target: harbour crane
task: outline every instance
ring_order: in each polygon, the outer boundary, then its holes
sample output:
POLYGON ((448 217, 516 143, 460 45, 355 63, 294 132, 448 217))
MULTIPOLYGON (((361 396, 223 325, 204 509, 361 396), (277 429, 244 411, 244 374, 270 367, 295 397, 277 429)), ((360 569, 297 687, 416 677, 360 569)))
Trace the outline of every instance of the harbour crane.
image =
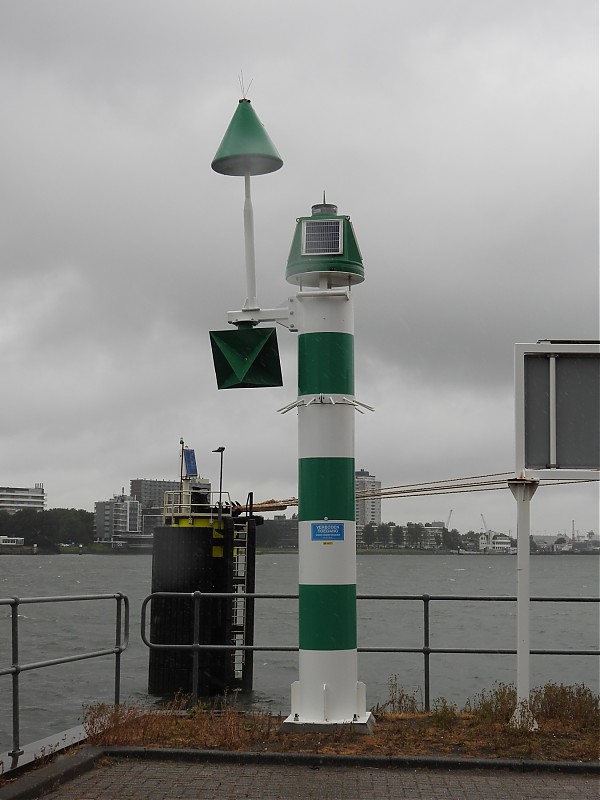
POLYGON ((448 531, 449 531, 449 527, 451 518, 453 511, 453 509, 450 509, 450 511, 446 521, 446 525, 445 526, 448 531))
POLYGON ((493 532, 489 528, 482 513, 481 516, 483 523, 484 530, 487 535, 487 547, 490 551, 492 548, 492 542, 493 532))

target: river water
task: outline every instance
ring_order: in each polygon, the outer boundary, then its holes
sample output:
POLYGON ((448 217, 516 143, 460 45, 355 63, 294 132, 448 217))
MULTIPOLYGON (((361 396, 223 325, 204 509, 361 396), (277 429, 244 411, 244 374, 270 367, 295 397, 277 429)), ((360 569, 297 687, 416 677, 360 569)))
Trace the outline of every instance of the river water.
MULTIPOLYGON (((151 555, 115 556, 87 555, 23 556, 0 556, 0 598, 56 596, 122 592, 129 597, 131 608, 131 643, 122 657, 122 699, 141 703, 155 702, 146 695, 148 652, 140 637, 140 606, 151 590, 151 555)), ((440 555, 387 555, 358 556, 358 594, 516 596, 516 556, 440 555)), ((21 673, 21 743, 30 742, 80 723, 85 704, 113 701, 114 657, 102 658, 21 673)), ((20 614, 20 660, 22 664, 114 646, 115 600, 93 602, 23 605, 20 614)), ((516 602, 441 602, 431 603, 431 647, 516 648, 516 602)), ((431 699, 441 696, 459 704, 497 682, 516 682, 516 655, 470 655, 434 654, 431 658, 431 699)), ((531 604, 531 649, 599 649, 599 604, 531 604)), ((417 601, 363 601, 358 603, 358 647, 421 647, 423 643, 422 603, 417 601)), ((531 596, 598 597, 599 559, 594 556, 539 556, 531 558, 531 596)), ((366 683, 368 707, 388 699, 388 681, 393 674, 405 690, 422 697, 424 657, 420 654, 363 654, 359 654, 359 678, 366 683)), ((290 684, 297 679, 297 653, 256 653, 253 702, 274 711, 289 712, 290 684)), ((531 686, 550 681, 586 685, 598 693, 600 658, 592 656, 531 656, 531 686)), ((297 645, 297 601, 259 599, 256 604, 255 645, 297 645)), ((296 552, 258 555, 256 592, 296 594, 299 559, 296 552)), ((0 676, 0 753, 11 745, 11 676, 0 676)), ((10 607, 0 605, 0 669, 10 665, 10 607)))

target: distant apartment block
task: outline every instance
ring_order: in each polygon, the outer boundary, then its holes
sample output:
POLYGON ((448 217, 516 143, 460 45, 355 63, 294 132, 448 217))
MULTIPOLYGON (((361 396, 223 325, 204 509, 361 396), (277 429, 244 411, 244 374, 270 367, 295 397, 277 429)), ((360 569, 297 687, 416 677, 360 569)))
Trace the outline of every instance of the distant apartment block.
POLYGON ((355 472, 356 510, 356 521, 357 539, 360 539, 360 535, 365 525, 372 524, 376 526, 381 524, 381 499, 379 495, 381 488, 381 482, 375 476, 370 474, 367 470, 362 469, 355 472), (359 497, 359 493, 367 493, 366 496, 359 497))
MULTIPOLYGON (((180 492, 180 480, 142 479, 131 479, 130 484, 130 495, 140 503, 142 511, 142 533, 146 536, 153 536, 155 527, 163 525, 163 515, 165 496, 165 492, 180 492)), ((198 486, 210 493, 212 485, 208 479, 200 478, 193 478, 193 485, 198 486)))
POLYGON ((46 502, 46 494, 42 483, 36 483, 33 488, 11 487, 0 487, 0 510, 4 510, 11 514, 21 510, 30 509, 37 511, 44 511, 46 502))
POLYGON ((424 537, 423 547, 426 549, 436 549, 442 546, 443 538, 443 532, 445 528, 445 523, 442 521, 434 521, 430 523, 425 523, 424 528, 424 537))
POLYGON ((140 533, 142 529, 142 513, 141 504, 134 497, 125 495, 116 495, 110 500, 96 502, 94 511, 95 517, 94 523, 95 539, 102 541, 110 541, 117 535, 140 533))
POLYGON ((179 491, 180 487, 180 480, 139 479, 132 479, 130 482, 130 495, 136 499, 141 505, 142 509, 155 509, 164 507, 164 496, 167 491, 179 491))
MULTIPOLYGON (((178 492, 180 489, 180 480, 148 479, 132 479, 130 482, 130 495, 140 502, 143 510, 152 509, 161 509, 161 513, 164 506, 165 492, 178 492)), ((201 477, 196 477, 191 480, 193 485, 209 492, 211 491, 211 484, 209 480, 201 477)))

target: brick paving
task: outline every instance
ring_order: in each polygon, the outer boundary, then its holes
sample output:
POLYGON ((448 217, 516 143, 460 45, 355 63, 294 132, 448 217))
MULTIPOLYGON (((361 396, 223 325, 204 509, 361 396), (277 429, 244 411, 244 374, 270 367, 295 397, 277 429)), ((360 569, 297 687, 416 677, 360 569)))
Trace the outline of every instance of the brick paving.
POLYGON ((243 797, 247 800, 362 800, 478 800, 597 800, 600 796, 600 783, 598 775, 548 772, 526 773, 507 770, 403 769, 348 766, 324 766, 214 763, 208 762, 141 761, 136 759, 115 758, 101 760, 92 770, 74 778, 54 791, 37 795, 38 800, 239 800, 243 797))

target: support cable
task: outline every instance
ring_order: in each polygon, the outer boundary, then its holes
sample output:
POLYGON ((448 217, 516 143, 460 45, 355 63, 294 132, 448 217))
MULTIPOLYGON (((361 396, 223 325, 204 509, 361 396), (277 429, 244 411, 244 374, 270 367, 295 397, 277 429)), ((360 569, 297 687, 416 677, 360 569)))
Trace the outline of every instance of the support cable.
MULTIPOLYGON (((377 490, 366 490, 356 492, 356 499, 379 498, 383 500, 388 499, 400 499, 404 497, 422 497, 429 496, 503 490, 508 490, 508 477, 514 477, 514 472, 498 472, 485 474, 478 476, 467 476, 458 478, 385 487, 377 490), (484 478, 497 478, 497 480, 480 480, 484 478)), ((589 478, 575 479, 571 478, 567 479, 541 478, 540 487, 548 486, 567 485, 596 482, 589 478)), ((291 506, 297 506, 298 502, 297 498, 289 498, 283 501, 270 500, 254 506, 259 510, 268 510, 271 505, 275 510, 291 506)))

